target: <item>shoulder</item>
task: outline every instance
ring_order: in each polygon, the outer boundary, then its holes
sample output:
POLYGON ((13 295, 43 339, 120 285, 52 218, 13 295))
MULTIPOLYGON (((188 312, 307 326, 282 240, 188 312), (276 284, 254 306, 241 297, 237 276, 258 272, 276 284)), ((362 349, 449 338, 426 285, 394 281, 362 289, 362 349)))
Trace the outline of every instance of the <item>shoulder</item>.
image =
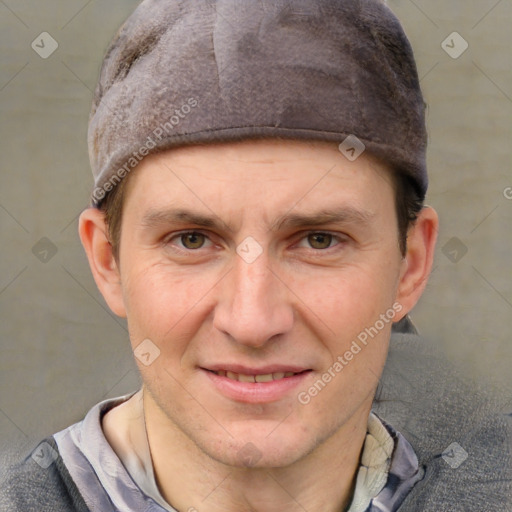
POLYGON ((3 469, 0 481, 0 512, 90 512, 69 474, 59 454, 57 445, 52 436, 44 440, 24 459, 3 469))
POLYGON ((466 375, 462 368, 447 360, 440 352, 433 350, 430 342, 416 335, 400 334, 393 337, 387 362, 374 403, 374 411, 396 428, 411 444, 425 473, 424 478, 413 489, 400 511, 417 510, 431 511, 448 510, 512 510, 512 422, 510 397, 485 383, 476 383, 466 375))
MULTIPOLYGON (((437 512, 441 510, 460 511, 476 510, 490 512, 499 512, 512 510, 512 485, 511 426, 510 415, 494 413, 483 419, 477 419, 472 429, 463 429, 459 432, 452 431, 451 442, 443 440, 429 452, 424 449, 423 440, 415 440, 409 432, 411 443, 422 451, 420 463, 425 472, 423 479, 413 489, 399 512, 405 512, 421 510, 427 512, 437 512)), ((440 440, 444 438, 441 432, 440 440)))

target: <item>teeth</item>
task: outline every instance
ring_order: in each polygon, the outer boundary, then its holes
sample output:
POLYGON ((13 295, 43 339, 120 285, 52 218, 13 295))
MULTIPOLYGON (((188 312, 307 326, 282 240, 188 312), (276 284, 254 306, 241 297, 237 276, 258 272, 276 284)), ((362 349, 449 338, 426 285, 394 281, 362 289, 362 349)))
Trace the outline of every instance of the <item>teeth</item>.
POLYGON ((262 375, 256 375, 255 377, 255 381, 258 382, 269 382, 273 380, 273 375, 271 374, 264 374, 262 375))
POLYGON ((241 382, 255 382, 255 376, 250 375, 238 374, 238 380, 241 382))
POLYGON ((266 374, 256 375, 251 375, 239 374, 229 371, 220 370, 215 372, 218 376, 224 376, 232 380, 243 382, 259 383, 268 382, 275 380, 278 380, 295 375, 295 373, 290 371, 286 372, 279 372, 266 374))

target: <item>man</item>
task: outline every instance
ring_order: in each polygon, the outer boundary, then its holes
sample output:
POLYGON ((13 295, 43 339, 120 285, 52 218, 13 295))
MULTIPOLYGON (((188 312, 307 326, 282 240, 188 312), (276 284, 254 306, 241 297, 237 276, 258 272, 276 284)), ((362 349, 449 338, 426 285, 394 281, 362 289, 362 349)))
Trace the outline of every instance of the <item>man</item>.
POLYGON ((91 115, 89 148, 95 183, 91 207, 81 214, 79 232, 97 285, 113 313, 127 318, 131 343, 143 381, 142 390, 92 407, 84 420, 43 441, 25 461, 11 470, 0 494, 1 510, 296 511, 510 510, 510 431, 506 417, 489 415, 459 379, 454 394, 434 379, 445 369, 417 340, 408 316, 424 290, 432 264, 439 219, 433 209, 423 205, 426 189, 424 105, 411 49, 399 23, 387 7, 377 0, 264 2, 144 1, 119 31, 105 57, 91 115), (404 385, 411 370, 419 385, 404 385), (398 334, 388 355, 393 323, 398 334), (467 410, 478 425, 468 429, 467 410))

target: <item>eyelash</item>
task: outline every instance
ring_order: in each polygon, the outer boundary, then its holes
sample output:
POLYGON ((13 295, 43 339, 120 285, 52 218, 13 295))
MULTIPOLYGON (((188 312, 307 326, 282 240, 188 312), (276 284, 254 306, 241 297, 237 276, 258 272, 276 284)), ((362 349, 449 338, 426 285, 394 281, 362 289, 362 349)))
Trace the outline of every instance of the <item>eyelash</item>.
MULTIPOLYGON (((315 253, 326 253, 339 245, 346 243, 346 236, 340 236, 328 231, 308 231, 303 234, 299 240, 301 241, 312 235, 317 234, 332 236, 332 241, 339 241, 336 245, 323 249, 317 249, 310 247, 309 250, 315 253)), ((175 239, 181 239, 182 236, 190 234, 199 234, 204 236, 213 243, 208 235, 202 231, 194 230, 190 230, 188 231, 184 231, 171 235, 173 236, 164 240, 164 245, 168 246, 172 246, 171 242, 175 239)), ((179 254, 188 255, 191 253, 196 252, 204 248, 192 249, 183 248, 175 246, 171 249, 179 254)))

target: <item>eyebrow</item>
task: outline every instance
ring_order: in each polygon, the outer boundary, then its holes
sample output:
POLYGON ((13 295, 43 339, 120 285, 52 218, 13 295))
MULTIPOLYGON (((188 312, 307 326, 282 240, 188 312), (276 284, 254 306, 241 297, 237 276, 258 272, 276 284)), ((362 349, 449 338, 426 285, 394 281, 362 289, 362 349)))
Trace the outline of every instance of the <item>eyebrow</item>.
POLYGON ((317 226, 327 224, 334 224, 338 223, 345 224, 359 224, 364 225, 369 224, 376 214, 372 211, 368 210, 362 210, 346 206, 333 209, 323 209, 311 214, 298 214, 292 213, 284 215, 275 225, 272 230, 276 231, 287 228, 297 228, 309 226, 317 226))
MULTIPOLYGON (((330 209, 323 209, 310 214, 287 213, 275 222, 270 230, 274 232, 285 229, 332 224, 344 224, 367 225, 376 215, 374 211, 359 209, 349 206, 330 209)), ((180 224, 191 224, 205 228, 209 228, 217 230, 225 230, 233 234, 234 229, 222 221, 217 215, 205 215, 191 210, 176 208, 178 209, 154 210, 148 211, 142 218, 141 225, 145 228, 153 228, 163 225, 180 224)))
POLYGON ((171 224, 182 223, 192 224, 204 227, 216 229, 226 229, 230 232, 234 231, 230 227, 226 225, 215 216, 204 215, 197 212, 184 209, 170 209, 166 210, 149 210, 143 217, 141 223, 143 227, 150 228, 171 224))

